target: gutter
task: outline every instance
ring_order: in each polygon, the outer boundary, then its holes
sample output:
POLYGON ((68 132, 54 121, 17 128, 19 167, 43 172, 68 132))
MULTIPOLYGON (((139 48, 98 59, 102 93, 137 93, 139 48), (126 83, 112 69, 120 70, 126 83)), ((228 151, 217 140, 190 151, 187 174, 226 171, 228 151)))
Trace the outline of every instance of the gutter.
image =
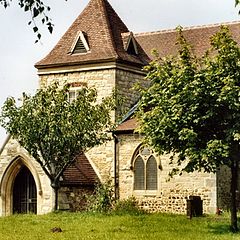
POLYGON ((112 134, 112 135, 114 139, 114 194, 115 200, 119 199, 119 171, 118 166, 119 168, 118 163, 118 156, 117 151, 118 153, 118 145, 119 141, 117 137, 114 133, 113 131, 112 134))

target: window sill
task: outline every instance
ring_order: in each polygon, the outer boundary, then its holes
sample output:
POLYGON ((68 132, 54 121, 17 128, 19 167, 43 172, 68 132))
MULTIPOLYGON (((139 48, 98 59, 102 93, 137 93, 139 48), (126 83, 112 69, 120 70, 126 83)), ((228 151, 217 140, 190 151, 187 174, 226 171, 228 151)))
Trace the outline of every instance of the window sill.
POLYGON ((134 196, 138 196, 151 197, 157 196, 157 190, 134 190, 133 192, 134 196))

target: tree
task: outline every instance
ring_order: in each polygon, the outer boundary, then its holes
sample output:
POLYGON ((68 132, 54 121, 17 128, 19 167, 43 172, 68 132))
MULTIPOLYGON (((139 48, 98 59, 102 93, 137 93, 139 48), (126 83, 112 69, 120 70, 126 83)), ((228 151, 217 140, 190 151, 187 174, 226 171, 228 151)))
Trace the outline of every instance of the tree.
POLYGON ((160 154, 167 153, 172 153, 171 163, 176 164, 177 168, 173 167, 172 173, 192 172, 202 170, 206 172, 216 172, 221 166, 226 165, 230 167, 231 171, 231 226, 233 231, 237 231, 237 211, 236 200, 237 180, 240 152, 240 54, 240 50, 237 44, 230 35, 229 30, 225 27, 221 27, 220 32, 211 37, 211 48, 202 58, 198 58, 194 55, 190 46, 186 41, 180 28, 178 42, 179 48, 178 55, 174 57, 163 59, 159 58, 151 63, 145 68, 148 72, 147 77, 151 83, 150 88, 141 90, 142 97, 139 106, 138 119, 140 123, 139 132, 145 135, 145 139, 148 144, 154 148, 156 152, 160 154))
POLYGON ((113 98, 110 97, 103 99, 101 103, 97 103, 97 94, 95 89, 86 88, 82 88, 78 93, 77 99, 70 102, 68 98, 68 87, 59 88, 58 84, 54 84, 46 89, 41 89, 33 96, 23 94, 23 101, 21 106, 17 106, 15 99, 11 97, 6 100, 3 106, 0 121, 1 125, 6 129, 9 134, 19 142, 21 146, 25 148, 36 160, 41 166, 43 170, 50 179, 51 185, 55 192, 55 210, 57 209, 58 199, 59 180, 65 170, 76 158, 80 154, 97 145, 101 144, 108 139, 108 131, 111 126, 111 118, 110 114, 113 107, 113 98))
MULTIPOLYGON (((239 7, 240 1, 240 0, 235 0, 235 7, 239 7)), ((240 14, 240 10, 239 9, 238 14, 240 14)))
MULTIPOLYGON (((37 35, 37 39, 36 42, 41 39, 41 33, 39 32, 38 25, 36 22, 36 20, 40 20, 43 25, 47 26, 49 32, 52 33, 53 29, 53 25, 52 21, 48 16, 48 12, 50 11, 50 7, 46 5, 45 4, 42 0, 17 0, 18 3, 21 9, 22 8, 25 12, 29 12, 31 15, 31 19, 28 23, 28 25, 32 25, 34 33, 38 34, 37 35)), ((0 4, 1 4, 6 8, 10 6, 10 2, 13 0, 0 0, 0 4)))

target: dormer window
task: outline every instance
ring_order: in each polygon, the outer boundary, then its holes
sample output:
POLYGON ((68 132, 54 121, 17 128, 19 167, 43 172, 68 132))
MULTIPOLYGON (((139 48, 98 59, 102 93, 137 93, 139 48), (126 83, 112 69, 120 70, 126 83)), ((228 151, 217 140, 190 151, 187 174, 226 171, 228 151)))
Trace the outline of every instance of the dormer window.
POLYGON ((86 53, 89 51, 90 51, 89 44, 88 46, 87 36, 84 32, 80 31, 77 36, 71 49, 71 53, 73 54, 77 54, 86 53))
POLYGON ((138 51, 136 41, 134 37, 132 32, 131 32, 128 39, 127 43, 125 47, 125 51, 130 54, 133 55, 138 55, 138 51))

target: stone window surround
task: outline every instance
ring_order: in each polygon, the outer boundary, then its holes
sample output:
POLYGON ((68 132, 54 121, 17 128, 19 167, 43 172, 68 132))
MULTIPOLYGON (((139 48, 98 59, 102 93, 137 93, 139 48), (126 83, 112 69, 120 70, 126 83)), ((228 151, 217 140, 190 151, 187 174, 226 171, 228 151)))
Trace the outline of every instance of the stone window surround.
MULTIPOLYGON (((138 190, 134 189, 134 183, 133 181, 132 189, 133 195, 138 196, 145 196, 143 197, 152 196, 157 196, 159 192, 160 186, 160 175, 162 168, 160 157, 155 153, 151 150, 150 151, 151 153, 143 159, 145 162, 145 166, 148 159, 152 156, 155 158, 157 165, 157 189, 155 190, 138 190)), ((145 144, 140 143, 136 148, 132 157, 131 158, 131 163, 130 168, 132 171, 134 177, 134 165, 135 161, 139 155, 138 153, 141 147, 147 147, 143 145, 145 144)), ((145 180, 146 178, 146 170, 145 172, 145 180)), ((147 148, 149 148, 148 146, 147 148)))
POLYGON ((70 86, 68 92, 68 101, 71 102, 77 98, 78 92, 79 91, 83 88, 88 86, 87 85, 86 83, 78 82, 72 82, 74 83, 70 83, 69 86, 70 86))

